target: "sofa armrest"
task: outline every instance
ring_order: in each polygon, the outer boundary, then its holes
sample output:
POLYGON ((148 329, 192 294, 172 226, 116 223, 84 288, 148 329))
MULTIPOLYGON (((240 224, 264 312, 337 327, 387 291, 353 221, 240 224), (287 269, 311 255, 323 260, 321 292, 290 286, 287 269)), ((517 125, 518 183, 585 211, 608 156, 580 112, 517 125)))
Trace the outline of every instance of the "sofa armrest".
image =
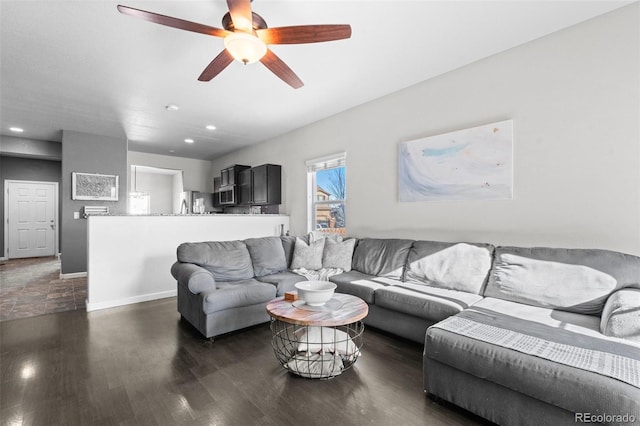
POLYGON ((640 289, 636 288, 623 288, 611 294, 605 304, 602 314, 600 327, 601 331, 604 335, 621 338, 636 342, 640 342, 640 289))
POLYGON ((171 273, 178 282, 185 286, 194 294, 199 294, 203 292, 216 289, 216 285, 215 280, 211 272, 195 264, 189 263, 175 262, 171 268, 171 273))

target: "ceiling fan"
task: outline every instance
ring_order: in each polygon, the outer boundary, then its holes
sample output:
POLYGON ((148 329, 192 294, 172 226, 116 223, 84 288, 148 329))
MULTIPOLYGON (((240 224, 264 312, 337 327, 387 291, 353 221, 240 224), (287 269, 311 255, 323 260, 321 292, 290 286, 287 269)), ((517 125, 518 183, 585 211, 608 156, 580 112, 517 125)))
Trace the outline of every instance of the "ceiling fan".
POLYGON ((198 78, 201 81, 210 81, 229 65, 234 58, 245 64, 259 61, 282 80, 294 88, 300 88, 304 84, 296 74, 277 56, 268 48, 266 44, 298 44, 330 41, 351 38, 351 25, 309 25, 269 28, 263 18, 251 10, 251 0, 227 0, 229 11, 222 18, 223 29, 121 5, 116 6, 119 12, 155 23, 183 30, 224 38, 225 49, 211 61, 198 78))

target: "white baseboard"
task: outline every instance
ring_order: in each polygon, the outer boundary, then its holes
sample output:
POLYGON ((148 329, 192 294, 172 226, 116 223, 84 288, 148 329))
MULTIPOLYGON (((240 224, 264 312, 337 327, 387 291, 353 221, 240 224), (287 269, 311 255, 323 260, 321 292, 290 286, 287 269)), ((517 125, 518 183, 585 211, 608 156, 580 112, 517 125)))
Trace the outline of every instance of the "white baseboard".
POLYGON ((177 296, 177 290, 170 290, 172 291, 167 291, 136 296, 122 299, 91 303, 87 299, 86 304, 86 308, 87 312, 111 308, 154 300, 177 296))
POLYGON ((4 261, 8 260, 8 257, 0 257, 0 261, 4 261))
POLYGON ((59 279, 68 279, 79 278, 83 278, 87 277, 87 272, 78 272, 74 273, 68 273, 66 274, 60 273, 59 277, 61 278, 59 279))

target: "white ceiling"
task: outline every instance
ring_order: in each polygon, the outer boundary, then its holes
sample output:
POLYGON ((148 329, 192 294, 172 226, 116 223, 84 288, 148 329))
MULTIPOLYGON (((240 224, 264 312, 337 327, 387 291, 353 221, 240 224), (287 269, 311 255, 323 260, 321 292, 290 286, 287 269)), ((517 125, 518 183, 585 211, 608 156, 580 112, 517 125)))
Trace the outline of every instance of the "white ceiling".
POLYGON ((223 39, 161 26, 117 13, 117 3, 218 27, 227 9, 225 0, 171 1, 25 1, 0 1, 1 75, 1 134, 11 134, 8 128, 15 125, 26 129, 20 136, 36 139, 61 141, 61 129, 128 138, 130 150, 193 158, 210 159, 227 152, 274 137, 435 76, 623 6, 632 1, 451 1, 349 1, 255 0, 252 7, 271 27, 308 24, 351 24, 352 39, 318 44, 269 46, 302 78, 306 86, 294 91, 259 63, 245 66, 236 61, 210 82, 196 81, 203 69, 223 48, 223 39), (179 105, 179 111, 165 110, 167 104, 179 105), (204 129, 210 123, 218 128, 214 131, 204 129), (186 144, 184 138, 193 138, 196 143, 186 144))

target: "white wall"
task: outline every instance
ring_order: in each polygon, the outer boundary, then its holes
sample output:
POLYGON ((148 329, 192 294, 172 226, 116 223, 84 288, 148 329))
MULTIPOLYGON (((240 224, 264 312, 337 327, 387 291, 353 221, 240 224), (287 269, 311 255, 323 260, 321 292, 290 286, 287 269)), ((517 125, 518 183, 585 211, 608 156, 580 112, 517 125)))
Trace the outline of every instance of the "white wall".
POLYGON ((192 190, 204 192, 213 192, 213 177, 210 161, 168 156, 138 152, 132 151, 128 151, 128 167, 130 171, 131 165, 137 165, 179 170, 183 170, 183 185, 185 190, 192 190))
POLYGON ((269 215, 176 215, 172 216, 92 216, 87 220, 88 234, 88 288, 87 311, 96 310, 168 297, 176 296, 176 283, 170 272, 171 266, 176 260, 176 250, 180 243, 191 241, 221 241, 280 235, 282 224, 285 230, 289 228, 289 218, 285 216, 269 215))
POLYGON ((271 162, 283 165, 283 203, 281 212, 290 214, 293 234, 306 232, 306 195, 305 160, 340 151, 347 151, 347 227, 349 235, 362 236, 488 242, 499 244, 608 248, 640 255, 640 5, 635 4, 499 54, 305 127, 252 148, 245 149, 211 162, 214 173, 229 164, 259 164, 271 162), (479 125, 505 119, 514 119, 514 199, 507 201, 453 201, 409 203, 398 203, 397 152, 399 142, 479 125))
MULTIPOLYGON (((174 213, 174 187, 173 182, 174 178, 172 175, 153 173, 146 173, 141 171, 137 171, 131 181, 135 181, 135 190, 141 192, 148 192, 150 195, 150 213, 165 214, 170 214, 174 213)), ((134 190, 132 183, 132 190, 134 190)))

